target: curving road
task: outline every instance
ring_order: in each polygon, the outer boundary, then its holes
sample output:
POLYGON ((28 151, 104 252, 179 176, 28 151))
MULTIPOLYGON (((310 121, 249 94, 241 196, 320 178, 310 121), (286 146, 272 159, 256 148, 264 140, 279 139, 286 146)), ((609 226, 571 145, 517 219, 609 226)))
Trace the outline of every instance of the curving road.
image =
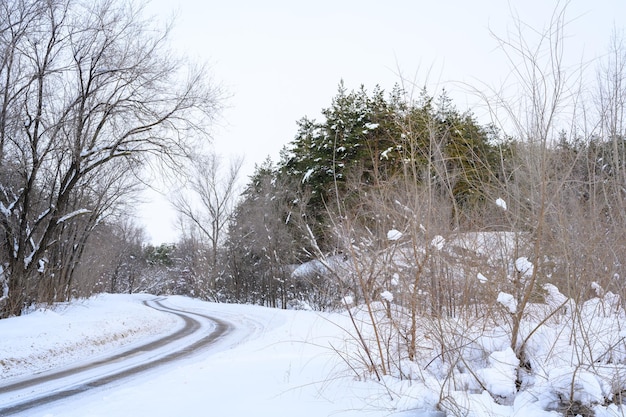
POLYGON ((47 372, 30 378, 0 386, 0 416, 7 416, 21 412, 102 386, 176 360, 214 344, 234 329, 233 325, 221 319, 198 313, 185 311, 165 306, 160 298, 143 302, 148 306, 180 317, 185 325, 177 331, 150 342, 95 361, 61 370, 47 372))

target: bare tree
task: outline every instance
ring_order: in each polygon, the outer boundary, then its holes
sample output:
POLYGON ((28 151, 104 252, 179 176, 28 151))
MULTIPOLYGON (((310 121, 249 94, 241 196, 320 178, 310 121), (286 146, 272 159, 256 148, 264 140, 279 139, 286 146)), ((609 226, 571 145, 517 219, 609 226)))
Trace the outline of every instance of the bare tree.
MULTIPOLYGON (((217 108, 218 92, 205 83, 203 68, 191 69, 167 50, 166 44, 169 28, 154 27, 134 4, 107 0, 83 3, 66 0, 54 0, 47 2, 9 0, 1 4, 0 51, 0 77, 2 95, 0 113, 0 228, 3 243, 2 258, 2 316, 20 313, 24 305, 37 298, 32 290, 41 279, 63 229, 90 214, 92 225, 117 196, 98 194, 103 191, 95 185, 113 171, 107 169, 114 166, 129 175, 154 155, 169 163, 187 154, 193 137, 203 137, 207 125, 217 108)), ((125 175, 113 175, 123 182, 125 175)))
POLYGON ((221 160, 215 153, 207 156, 196 156, 192 161, 186 189, 187 193, 181 192, 172 203, 189 227, 186 233, 196 233, 200 239, 208 244, 210 253, 208 266, 212 269, 216 268, 218 257, 218 249, 224 237, 225 231, 232 214, 233 208, 238 191, 237 186, 240 172, 243 162, 243 158, 235 158, 231 160, 227 170, 223 169, 221 160))

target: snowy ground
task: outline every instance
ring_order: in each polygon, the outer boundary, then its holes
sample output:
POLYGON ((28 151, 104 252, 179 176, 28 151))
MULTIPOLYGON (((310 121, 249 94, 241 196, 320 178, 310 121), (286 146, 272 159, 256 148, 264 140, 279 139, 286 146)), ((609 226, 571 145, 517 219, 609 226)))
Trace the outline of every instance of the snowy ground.
MULTIPOLYGON (((288 311, 244 305, 209 303, 182 297, 167 297, 165 306, 218 318, 231 324, 235 329, 210 347, 191 356, 108 385, 18 414, 31 417, 166 416, 253 416, 257 417, 384 416, 422 417, 444 415, 434 411, 437 405, 447 407, 450 414, 477 417, 550 417, 579 414, 563 408, 560 403, 569 397, 583 416, 614 417, 626 415, 623 399, 626 394, 626 331, 622 330, 626 316, 615 295, 608 293, 579 305, 561 302, 562 294, 548 285, 549 301, 559 301, 558 314, 543 318, 542 312, 552 312, 548 304, 532 307, 534 312, 522 331, 528 338, 526 350, 532 371, 522 382, 522 390, 516 389, 518 359, 510 348, 506 328, 465 325, 458 321, 438 322, 451 328, 445 334, 458 357, 455 363, 442 362, 425 325, 417 360, 411 363, 401 362, 405 374, 415 374, 412 382, 385 376, 382 382, 376 382, 360 368, 354 339, 346 332, 352 329, 347 314, 318 313, 310 311, 288 311), (341 358, 357 359, 355 373, 341 358), (574 332, 584 332, 583 337, 573 338, 574 332)), ((146 306, 142 302, 155 297, 144 295, 101 295, 95 297, 32 312, 22 317, 0 320, 0 410, 2 405, 2 387, 25 376, 117 351, 180 329, 182 319, 146 306)))
MULTIPOLYGON (((397 396, 379 383, 357 381, 335 354, 330 345, 340 346, 346 335, 342 327, 348 325, 344 316, 301 311, 286 311, 241 305, 213 304, 181 297, 169 297, 168 305, 218 316, 234 324, 238 329, 219 345, 200 354, 128 379, 123 382, 90 391, 22 414, 41 417, 143 416, 194 416, 205 415, 236 416, 388 416, 403 403, 397 403, 397 396)), ((0 321, 0 364, 2 368, 0 386, 15 378, 87 358, 155 337, 158 333, 171 331, 181 324, 173 317, 140 304, 151 296, 101 295, 93 298, 34 312, 24 316, 0 321)))

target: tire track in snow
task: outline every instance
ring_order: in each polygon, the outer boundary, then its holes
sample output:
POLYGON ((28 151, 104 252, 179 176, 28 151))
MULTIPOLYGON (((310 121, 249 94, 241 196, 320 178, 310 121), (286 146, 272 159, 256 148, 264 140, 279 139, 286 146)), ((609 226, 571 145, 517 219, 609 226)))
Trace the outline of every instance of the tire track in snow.
POLYGON ((218 318, 196 312, 190 312, 162 305, 162 298, 143 302, 146 306, 181 317, 184 323, 182 328, 161 338, 87 364, 56 371, 51 371, 35 377, 0 386, 0 416, 9 416, 90 390, 154 368, 161 365, 180 359, 198 350, 214 344, 234 329, 232 324, 218 318), (165 350, 170 345, 179 344, 183 338, 189 338, 188 343, 173 350, 165 350), (208 326, 212 327, 213 331, 199 338, 192 337, 208 326), (2 404, 4 396, 10 396, 9 403, 2 404), (39 386, 42 391, 33 395, 39 386), (141 362, 137 363, 142 357, 146 357, 141 362))

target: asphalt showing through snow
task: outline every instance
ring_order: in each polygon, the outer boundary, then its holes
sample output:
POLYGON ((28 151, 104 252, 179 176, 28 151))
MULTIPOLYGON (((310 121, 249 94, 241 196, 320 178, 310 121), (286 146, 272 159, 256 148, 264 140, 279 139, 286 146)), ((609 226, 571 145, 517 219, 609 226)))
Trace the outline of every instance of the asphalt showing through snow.
POLYGON ((184 321, 184 326, 175 332, 153 341, 83 365, 50 372, 30 378, 0 386, 0 416, 7 416, 22 412, 99 387, 109 384, 171 362, 214 344, 234 329, 232 324, 218 318, 194 312, 188 312, 163 305, 160 300, 143 301, 149 307, 178 316, 184 321), (193 337, 208 326, 214 329, 199 338, 193 337), (172 350, 166 348, 171 345, 179 345, 184 338, 189 338, 189 342, 172 350), (2 404, 6 396, 10 398, 8 404, 2 404), (159 354, 160 350, 166 353, 159 354))

